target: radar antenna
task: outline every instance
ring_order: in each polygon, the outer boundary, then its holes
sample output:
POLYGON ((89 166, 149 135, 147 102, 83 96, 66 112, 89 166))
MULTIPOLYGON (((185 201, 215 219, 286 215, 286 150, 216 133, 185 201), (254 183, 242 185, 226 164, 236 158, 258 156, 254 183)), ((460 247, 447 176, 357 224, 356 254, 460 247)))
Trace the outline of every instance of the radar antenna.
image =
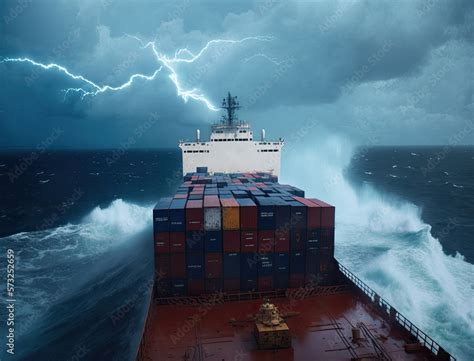
POLYGON ((236 115, 236 110, 240 108, 240 106, 237 100, 237 96, 232 97, 230 92, 228 92, 227 98, 224 98, 222 104, 221 108, 227 110, 227 115, 224 115, 223 118, 225 122, 228 126, 232 126, 235 120, 238 120, 237 113, 236 115))

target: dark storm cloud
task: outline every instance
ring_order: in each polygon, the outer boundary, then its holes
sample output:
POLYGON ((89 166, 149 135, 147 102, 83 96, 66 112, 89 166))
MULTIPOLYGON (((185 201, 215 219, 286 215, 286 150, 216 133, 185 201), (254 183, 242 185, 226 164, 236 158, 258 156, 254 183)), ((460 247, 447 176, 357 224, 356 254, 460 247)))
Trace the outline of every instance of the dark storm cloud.
MULTIPOLYGON (((185 89, 200 88, 216 106, 227 89, 239 93, 245 116, 255 115, 261 124, 270 124, 276 132, 286 130, 285 121, 298 115, 302 120, 311 114, 326 120, 325 128, 351 136, 365 134, 366 122, 382 143, 426 143, 426 136, 406 129, 427 129, 433 143, 446 142, 446 129, 460 129, 473 111, 470 57, 473 47, 473 3, 469 1, 425 0, 415 1, 228 1, 124 1, 120 0, 52 1, 8 0, 0 4, 0 56, 27 56, 44 63, 55 62, 100 84, 118 85, 124 82, 134 73, 150 74, 159 66, 149 49, 141 49, 139 43, 124 34, 136 35, 147 41, 156 39, 159 49, 171 57, 178 48, 187 47, 195 53, 212 38, 234 39, 258 35, 273 36, 275 40, 268 42, 251 41, 241 45, 214 45, 198 62, 177 66, 179 78, 185 89)), ((153 114, 159 114, 159 122, 136 142, 136 146, 173 146, 178 138, 193 136, 195 127, 218 119, 219 114, 211 112, 201 103, 191 100, 186 105, 176 94, 176 89, 165 69, 153 82, 138 80, 129 88, 92 97, 64 96, 62 89, 84 85, 55 71, 47 71, 24 64, 0 64, 0 146, 34 146, 57 126, 65 130, 63 136, 54 146, 116 147, 153 114)))

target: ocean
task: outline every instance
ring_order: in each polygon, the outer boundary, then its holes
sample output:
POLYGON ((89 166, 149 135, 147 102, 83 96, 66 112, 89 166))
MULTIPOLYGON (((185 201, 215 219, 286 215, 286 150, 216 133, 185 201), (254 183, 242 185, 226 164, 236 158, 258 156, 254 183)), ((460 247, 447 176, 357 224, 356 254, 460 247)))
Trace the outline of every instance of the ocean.
MULTIPOLYGON (((129 361, 134 359, 146 313, 146 304, 153 272, 152 222, 151 211, 158 198, 172 193, 181 181, 181 156, 178 150, 118 150, 0 151, 0 274, 4 281, 7 250, 12 249, 15 255, 15 355, 7 358, 13 360, 94 360, 129 361)), ((474 224, 474 147, 374 147, 349 150, 338 142, 319 145, 318 152, 309 146, 303 149, 290 148, 283 156, 281 182, 296 185, 306 190, 307 195, 324 199, 336 205, 336 258, 366 282, 405 315, 461 361, 473 360, 474 312, 473 308, 474 250, 472 235, 474 224)), ((7 315, 3 306, 0 311, 1 325, 5 324, 7 315)), ((0 357, 5 356, 6 345, 0 344, 0 357)), ((6 340, 5 327, 1 326, 0 338, 6 340)), ((3 299, 6 291, 3 280, 0 289, 3 299)))

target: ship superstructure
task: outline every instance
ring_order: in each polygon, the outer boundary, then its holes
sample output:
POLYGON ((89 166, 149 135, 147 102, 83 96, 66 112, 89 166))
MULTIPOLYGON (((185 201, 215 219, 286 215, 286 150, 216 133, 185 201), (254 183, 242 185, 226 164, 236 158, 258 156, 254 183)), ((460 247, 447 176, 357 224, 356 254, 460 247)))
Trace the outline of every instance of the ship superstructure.
POLYGON ((228 173, 241 173, 264 172, 279 176, 280 170, 281 151, 284 144, 283 139, 273 140, 265 140, 265 130, 262 129, 260 140, 255 140, 253 131, 249 123, 238 120, 237 111, 240 107, 237 98, 228 93, 227 97, 223 99, 222 108, 226 110, 226 114, 220 122, 212 126, 209 141, 201 141, 200 130, 197 130, 196 141, 180 141, 178 146, 182 149, 183 167, 183 174, 195 172, 198 167, 206 166, 210 175, 217 172, 228 173))

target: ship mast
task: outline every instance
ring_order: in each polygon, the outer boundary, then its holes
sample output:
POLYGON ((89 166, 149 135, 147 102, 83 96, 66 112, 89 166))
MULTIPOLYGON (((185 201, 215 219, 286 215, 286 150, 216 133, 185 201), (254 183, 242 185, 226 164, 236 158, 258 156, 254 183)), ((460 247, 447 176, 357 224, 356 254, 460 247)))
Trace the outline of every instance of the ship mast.
POLYGON ((230 92, 228 92, 228 94, 227 98, 224 98, 222 104, 221 108, 227 110, 227 115, 222 117, 227 125, 228 126, 233 126, 235 120, 237 120, 236 110, 240 108, 240 106, 237 100, 237 96, 232 97, 230 92))

